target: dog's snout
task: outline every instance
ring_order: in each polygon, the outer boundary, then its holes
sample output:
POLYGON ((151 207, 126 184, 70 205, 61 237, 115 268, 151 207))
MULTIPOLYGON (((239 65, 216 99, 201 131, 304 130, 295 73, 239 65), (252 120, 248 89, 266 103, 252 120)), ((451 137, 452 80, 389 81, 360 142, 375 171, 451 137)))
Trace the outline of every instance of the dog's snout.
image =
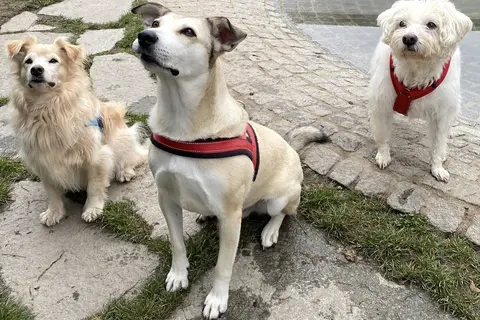
POLYGON ((408 46, 411 46, 416 44, 418 40, 418 37, 415 35, 406 35, 404 36, 403 37, 403 43, 408 46))
POLYGON ((138 35, 138 42, 141 47, 147 48, 153 44, 157 43, 158 37, 155 33, 155 32, 148 30, 145 31, 141 32, 138 35))
POLYGON ((31 71, 31 74, 35 76, 39 76, 43 74, 44 72, 44 68, 40 66, 34 66, 33 68, 32 66, 30 73, 31 71))

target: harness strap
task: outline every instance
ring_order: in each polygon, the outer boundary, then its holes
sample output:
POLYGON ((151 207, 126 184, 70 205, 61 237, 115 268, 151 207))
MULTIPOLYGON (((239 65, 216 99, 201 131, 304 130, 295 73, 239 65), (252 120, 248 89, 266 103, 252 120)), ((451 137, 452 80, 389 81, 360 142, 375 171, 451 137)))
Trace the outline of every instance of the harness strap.
POLYGON ((443 70, 440 78, 435 81, 429 86, 425 88, 419 89, 409 89, 405 87, 403 83, 400 82, 398 78, 395 74, 395 67, 393 61, 393 57, 394 56, 390 55, 390 74, 393 86, 397 95, 393 108, 393 110, 404 115, 407 115, 411 104, 414 100, 421 98, 429 94, 435 90, 444 80, 448 72, 451 63, 451 59, 448 60, 443 67, 443 70))
POLYGON ((254 166, 254 172, 253 181, 255 181, 258 173, 260 161, 260 156, 257 136, 252 126, 248 123, 245 131, 241 136, 232 138, 224 138, 209 140, 198 140, 191 142, 187 142, 175 141, 163 136, 153 133, 151 137, 151 141, 154 146, 166 152, 180 156, 192 158, 208 159, 223 158, 244 155, 250 158, 254 166))

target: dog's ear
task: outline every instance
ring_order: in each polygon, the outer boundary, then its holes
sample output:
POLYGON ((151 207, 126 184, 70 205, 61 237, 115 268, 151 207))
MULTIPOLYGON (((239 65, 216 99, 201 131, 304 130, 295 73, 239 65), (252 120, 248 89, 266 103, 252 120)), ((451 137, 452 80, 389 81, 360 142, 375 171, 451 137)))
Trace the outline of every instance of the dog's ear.
POLYGON ((85 54, 82 46, 76 45, 74 45, 69 42, 64 38, 57 38, 54 43, 54 44, 58 47, 64 52, 68 59, 69 59, 74 62, 82 62, 85 58, 85 54))
POLYGON ((247 37, 246 33, 236 27, 232 25, 228 19, 224 17, 212 17, 207 19, 210 26, 212 36, 214 40, 213 44, 214 46, 213 50, 218 54, 222 54, 224 52, 229 52, 236 48, 235 47, 247 37))
POLYGON ((442 19, 447 22, 440 27, 440 38, 443 44, 448 47, 458 44, 466 35, 468 32, 472 31, 473 27, 473 23, 471 19, 466 15, 458 11, 454 8, 452 3, 452 8, 449 10, 446 9, 444 14, 447 15, 446 19, 442 19))
POLYGON ((9 57, 13 59, 18 57, 21 56, 23 57, 30 47, 36 44, 36 38, 34 37, 27 37, 20 40, 11 40, 6 42, 6 46, 7 52, 9 57))
POLYGON ((393 7, 391 8, 386 10, 381 13, 377 18, 377 25, 381 28, 382 32, 382 41, 387 44, 389 45, 390 43, 391 36, 393 25, 393 17, 395 13, 396 9, 393 7))
POLYGON ((154 20, 159 18, 171 12, 169 9, 160 4, 153 2, 148 2, 143 4, 142 4, 132 8, 131 12, 135 14, 139 15, 143 18, 144 22, 144 28, 150 28, 154 20))

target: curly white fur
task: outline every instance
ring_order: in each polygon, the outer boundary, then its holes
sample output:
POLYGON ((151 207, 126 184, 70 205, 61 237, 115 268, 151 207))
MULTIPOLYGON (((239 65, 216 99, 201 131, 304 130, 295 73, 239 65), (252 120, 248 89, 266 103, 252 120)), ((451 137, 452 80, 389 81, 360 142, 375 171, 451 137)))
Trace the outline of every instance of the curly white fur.
POLYGON ((473 23, 467 16, 456 10, 454 4, 447 0, 401 0, 394 3, 392 7, 379 15, 377 21, 383 32, 381 39, 375 51, 371 66, 371 78, 369 90, 370 118, 373 135, 378 147, 376 162, 380 168, 385 168, 391 161, 389 142, 394 114, 393 107, 396 95, 390 76, 389 57, 393 55, 396 77, 408 88, 423 88, 430 85, 441 76, 444 64, 451 58, 450 69, 443 83, 432 93, 413 102, 408 113, 408 117, 425 119, 428 123, 431 146, 431 172, 436 179, 447 182, 450 174, 443 167, 443 163, 446 159, 447 138, 451 127, 460 109, 461 96, 460 91, 460 53, 458 46, 463 37, 472 29, 473 23))

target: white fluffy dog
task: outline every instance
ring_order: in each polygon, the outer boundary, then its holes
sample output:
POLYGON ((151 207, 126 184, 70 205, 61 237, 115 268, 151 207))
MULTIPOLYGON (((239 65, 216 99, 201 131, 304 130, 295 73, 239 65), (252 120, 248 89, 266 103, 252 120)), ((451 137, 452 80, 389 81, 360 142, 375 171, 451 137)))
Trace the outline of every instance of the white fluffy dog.
POLYGON ((449 172, 443 168, 443 163, 446 159, 447 138, 451 127, 460 108, 461 97, 460 88, 460 53, 458 46, 463 37, 472 29, 473 23, 467 16, 456 10, 455 5, 447 0, 399 0, 392 7, 379 15, 377 21, 383 32, 381 40, 376 49, 372 62, 370 89, 369 87, 370 118, 373 135, 378 147, 376 162, 381 169, 388 166, 391 161, 389 145, 394 110, 412 117, 420 117, 427 120, 431 144, 431 173, 437 180, 446 182, 449 178, 449 172))

